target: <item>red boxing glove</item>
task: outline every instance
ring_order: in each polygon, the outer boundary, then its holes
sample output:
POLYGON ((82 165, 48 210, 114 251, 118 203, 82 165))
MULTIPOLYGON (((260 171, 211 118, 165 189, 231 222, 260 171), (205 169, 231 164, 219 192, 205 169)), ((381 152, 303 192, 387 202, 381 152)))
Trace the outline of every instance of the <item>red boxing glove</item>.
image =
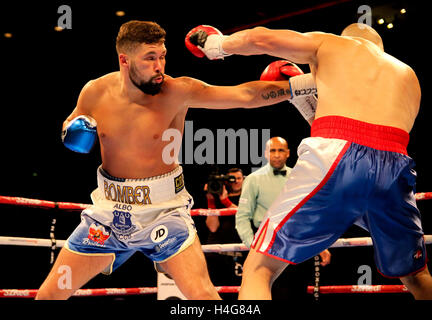
POLYGON ((219 59, 223 59, 224 57, 229 55, 224 52, 222 48, 222 43, 225 37, 219 30, 211 26, 205 25, 200 25, 190 30, 186 36, 185 40, 185 44, 189 51, 196 56, 200 58, 207 56, 210 60, 219 59))
POLYGON ((261 75, 260 80, 267 81, 280 81, 287 80, 291 77, 304 74, 302 70, 295 64, 289 61, 285 60, 279 60, 275 61, 268 65, 261 75))
POLYGON ((317 106, 317 101, 313 95, 317 93, 317 90, 314 78, 310 73, 306 74, 295 64, 286 60, 280 60, 271 63, 263 72, 261 75, 260 80, 271 81, 277 81, 290 80, 290 86, 291 96, 289 100, 298 110, 305 119, 311 124, 313 120, 317 106))

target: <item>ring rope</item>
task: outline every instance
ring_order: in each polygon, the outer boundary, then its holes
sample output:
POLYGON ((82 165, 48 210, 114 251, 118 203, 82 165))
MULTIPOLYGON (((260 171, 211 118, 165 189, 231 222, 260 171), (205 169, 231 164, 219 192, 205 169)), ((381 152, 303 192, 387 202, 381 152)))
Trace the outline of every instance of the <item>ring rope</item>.
MULTIPOLYGON (((51 247, 52 243, 51 239, 28 238, 20 237, 10 237, 0 236, 0 245, 11 245, 26 246, 47 247, 51 247)), ((249 248, 245 245, 241 243, 235 244, 216 244, 202 245, 203 252, 212 253, 228 252, 237 251, 249 251, 249 248)), ((369 246, 373 245, 371 237, 360 237, 358 238, 341 238, 331 245, 330 248, 350 247, 369 246)), ((424 235, 425 244, 432 244, 432 235, 424 235)), ((62 247, 67 240, 56 240, 56 247, 62 247)))
MULTIPOLYGON (((408 293, 409 291, 405 285, 339 285, 335 286, 320 286, 320 294, 341 294, 366 293, 370 294, 377 293, 408 293)), ((72 296, 114 296, 137 295, 155 294, 159 291, 157 287, 138 287, 136 288, 107 288, 85 289, 78 289, 72 296)), ((0 298, 34 298, 39 290, 37 289, 0 289, 0 298)), ((217 286, 216 289, 219 293, 238 293, 240 288, 239 286, 217 286)), ((307 286, 307 293, 311 294, 314 293, 314 286, 307 286)))
MULTIPOLYGON (((157 287, 139 287, 135 288, 107 288, 85 289, 78 289, 73 295, 74 297, 78 296, 114 296, 137 295, 155 294, 159 291, 157 287)), ((0 289, 0 298, 33 298, 37 295, 38 289, 0 289)), ((239 286, 219 286, 215 289, 220 293, 238 293, 240 288, 239 286)))
MULTIPOLYGON (((0 196, 0 204, 16 205, 21 206, 37 208, 46 209, 58 209, 68 211, 80 211, 85 209, 91 206, 90 204, 85 204, 66 202, 56 202, 52 201, 44 200, 33 199, 20 197, 0 196)), ((238 208, 224 208, 222 209, 191 209, 191 216, 227 216, 236 214, 238 208)))
POLYGON ((47 209, 51 209, 70 210, 83 210, 91 206, 88 204, 84 204, 65 202, 58 202, 43 200, 33 199, 20 197, 0 196, 0 204, 19 205, 21 206, 32 207, 47 209))
MULTIPOLYGON (((341 286, 319 286, 319 293, 325 294, 338 293, 399 293, 408 292, 408 289, 403 285, 343 285, 341 286)), ((58 202, 17 197, 0 196, 0 204, 18 205, 48 209, 56 209, 72 211, 79 210, 84 210, 91 205, 85 204, 66 202, 58 202)), ((137 288, 114 288, 92 289, 79 289, 72 296, 97 296, 120 295, 133 295, 152 294, 157 293, 157 287, 141 287, 137 288)), ((12 245, 46 247, 53 247, 53 239, 22 238, 24 237, 0 237, 0 245, 12 245)), ((339 238, 330 248, 343 247, 372 246, 372 240, 369 236, 359 238, 339 238)), ((234 251, 248 251, 249 249, 243 244, 216 244, 214 245, 202 245, 203 252, 211 252, 216 253, 234 251)), ((38 289, 0 289, 0 298, 34 298, 37 293, 38 289)), ((191 216, 226 215, 233 215, 237 212, 237 208, 227 208, 223 209, 191 209, 191 216)), ((236 293, 240 290, 238 286, 221 286, 216 288, 219 293, 236 293)), ((425 200, 432 199, 432 192, 415 193, 416 200, 425 200)), ((55 240, 55 247, 63 247, 66 240, 55 240)), ((432 235, 424 235, 426 245, 432 243, 432 235)), ((307 293, 314 293, 314 286, 307 286, 307 293)))
POLYGON ((432 199, 432 192, 419 192, 421 193, 416 193, 415 195, 415 199, 418 200, 427 200, 432 199))
MULTIPOLYGON (((17 205, 23 206, 40 208, 47 209, 57 209, 69 211, 83 210, 91 206, 90 204, 85 204, 66 202, 59 202, 26 198, 20 197, 0 196, 0 204, 17 205)), ((221 209, 191 209, 191 216, 208 216, 215 215, 224 216, 233 215, 237 213, 237 208, 225 208, 221 209)), ((415 200, 427 200, 432 199, 432 192, 423 192, 415 194, 415 200)))
MULTIPOLYGON (((334 286, 320 286, 319 290, 320 294, 331 294, 344 293, 342 294, 351 293, 402 293, 409 292, 405 285, 336 285, 334 286)), ((307 293, 311 294, 314 293, 314 286, 307 286, 307 293)))

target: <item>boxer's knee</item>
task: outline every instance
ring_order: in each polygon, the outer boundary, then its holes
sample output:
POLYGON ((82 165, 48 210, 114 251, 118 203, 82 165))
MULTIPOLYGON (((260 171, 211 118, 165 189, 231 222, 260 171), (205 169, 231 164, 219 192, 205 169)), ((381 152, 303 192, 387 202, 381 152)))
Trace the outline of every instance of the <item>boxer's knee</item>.
POLYGON ((417 299, 423 299, 432 300, 432 278, 427 267, 425 269, 415 274, 399 278, 401 281, 413 295, 417 299))
POLYGON ((216 289, 210 281, 209 282, 199 287, 196 287, 191 290, 189 290, 188 294, 184 294, 189 298, 187 299, 196 300, 217 300, 221 299, 216 289))

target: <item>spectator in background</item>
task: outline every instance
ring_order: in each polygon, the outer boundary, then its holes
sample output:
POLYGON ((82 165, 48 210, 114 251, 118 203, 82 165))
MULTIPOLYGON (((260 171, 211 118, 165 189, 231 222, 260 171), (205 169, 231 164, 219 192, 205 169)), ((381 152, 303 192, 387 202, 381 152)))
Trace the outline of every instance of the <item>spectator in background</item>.
MULTIPOLYGON (((232 168, 228 170, 227 175, 233 176, 235 178, 235 182, 229 183, 223 186, 222 193, 217 196, 209 192, 206 193, 208 209, 235 208, 238 206, 239 199, 241 194, 244 177, 242 170, 238 168, 232 168)), ((211 233, 216 233, 221 225, 220 223, 221 219, 219 218, 227 218, 229 217, 208 216, 206 220, 206 224, 211 233)), ((231 219, 225 219, 225 221, 235 220, 232 215, 231 219)))
MULTIPOLYGON (((210 277, 212 281, 215 285, 240 285, 242 272, 242 264, 245 258, 241 252, 227 252, 223 253, 209 253, 205 254, 207 260, 210 277)), ((221 193, 217 194, 206 192, 207 202, 208 209, 237 208, 242 189, 244 179, 244 175, 242 170, 238 168, 230 168, 226 174, 235 178, 235 182, 227 182, 223 185, 221 193)), ((215 244, 242 243, 235 228, 235 215, 229 216, 208 216, 206 219, 206 225, 209 231, 206 244, 215 244)), ((204 189, 207 191, 207 184, 204 189)))
MULTIPOLYGON (((265 156, 269 162, 264 166, 248 176, 245 180, 241 195, 237 212, 235 218, 237 231, 243 243, 250 248, 254 235, 262 221, 265 213, 283 188, 287 180, 292 169, 286 166, 286 162, 290 155, 290 151, 286 140, 280 137, 273 137, 267 141, 266 145, 265 156)), ((291 295, 295 298, 306 297, 307 281, 312 279, 313 274, 312 262, 288 268, 284 272, 278 279, 273 287, 273 293, 274 299, 285 299, 291 295)), ((326 250, 320 254, 321 258, 321 265, 327 265, 330 261, 330 251, 326 250)))
POLYGON ((266 211, 282 189, 292 169, 286 166, 286 162, 290 155, 290 151, 286 140, 280 137, 273 137, 266 142, 265 156, 268 161, 266 165, 249 175, 245 181, 240 200, 239 208, 235 217, 237 231, 243 243, 250 248, 256 231, 260 224, 266 211))

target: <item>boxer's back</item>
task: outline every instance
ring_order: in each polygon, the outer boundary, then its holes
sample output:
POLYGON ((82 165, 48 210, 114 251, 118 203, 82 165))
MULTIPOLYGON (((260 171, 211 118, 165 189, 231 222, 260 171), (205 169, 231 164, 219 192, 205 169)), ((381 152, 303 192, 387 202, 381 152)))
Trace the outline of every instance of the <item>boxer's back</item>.
POLYGON ((329 115, 338 115, 366 122, 400 128, 408 132, 410 131, 418 112, 420 101, 420 87, 414 71, 407 65, 382 51, 378 46, 367 40, 355 37, 344 37, 328 34, 317 52, 317 58, 316 79, 319 97, 316 118, 329 115))

